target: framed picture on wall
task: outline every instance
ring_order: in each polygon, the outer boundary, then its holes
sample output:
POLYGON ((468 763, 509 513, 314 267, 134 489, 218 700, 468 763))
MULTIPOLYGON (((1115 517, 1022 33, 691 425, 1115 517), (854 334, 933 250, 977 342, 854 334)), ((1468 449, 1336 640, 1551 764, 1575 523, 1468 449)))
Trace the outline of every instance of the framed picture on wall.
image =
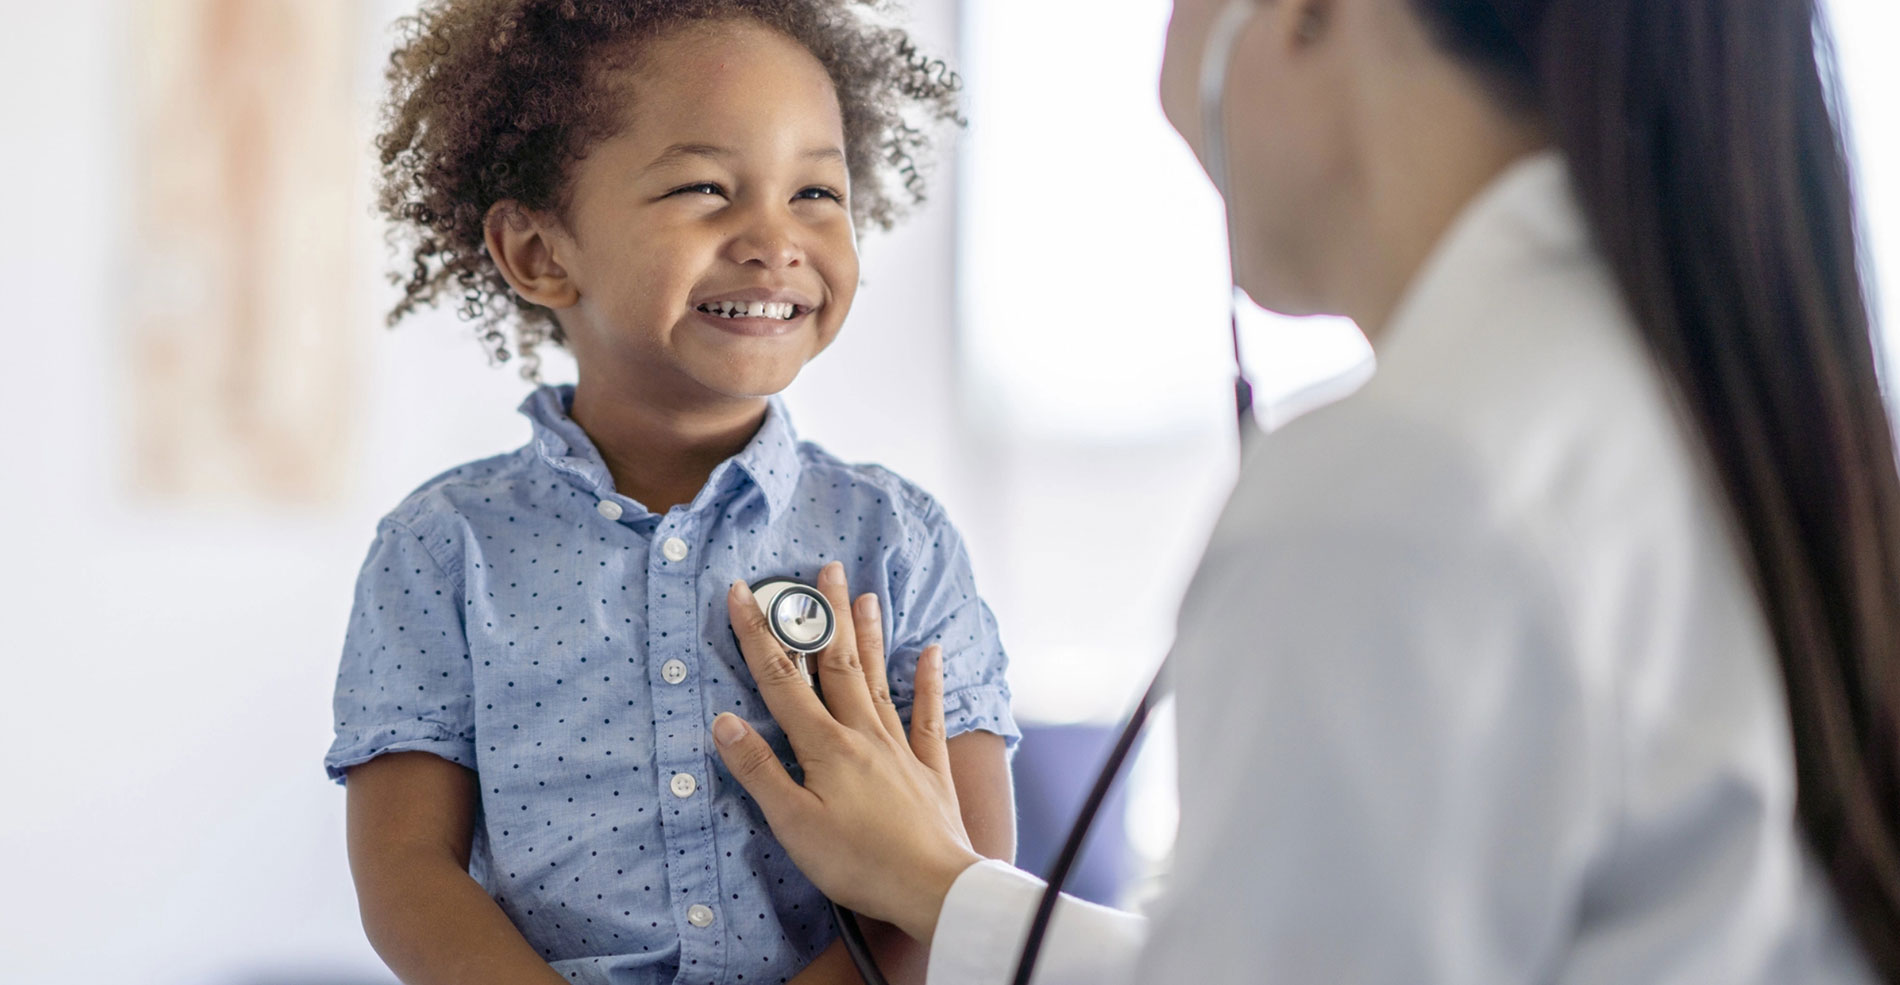
POLYGON ((358 363, 351 242, 360 211, 356 190, 359 136, 354 122, 352 56, 357 4, 348 0, 143 0, 129 5, 135 28, 130 40, 131 190, 128 205, 123 408, 129 444, 124 477, 135 494, 201 502, 326 500, 341 493, 358 363))

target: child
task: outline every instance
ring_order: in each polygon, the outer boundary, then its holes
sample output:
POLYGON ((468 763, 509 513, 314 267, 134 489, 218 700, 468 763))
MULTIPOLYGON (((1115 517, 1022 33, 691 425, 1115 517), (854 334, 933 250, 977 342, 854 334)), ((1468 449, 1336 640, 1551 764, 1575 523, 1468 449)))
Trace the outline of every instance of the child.
MULTIPOLYGON (((727 586, 785 575, 812 583, 829 562, 881 600, 893 698, 907 708, 919 651, 942 643, 952 763, 968 829, 976 850, 1007 859, 1015 838, 1005 747, 1016 740, 995 624, 976 592, 961 540, 930 496, 882 468, 846 465, 795 437, 777 393, 837 335, 858 285, 857 224, 888 226, 898 209, 882 181, 916 190, 910 156, 922 143, 903 111, 954 119, 954 78, 916 57, 901 33, 863 21, 851 0, 432 0, 411 20, 391 62, 382 208, 414 242, 412 277, 392 319, 453 296, 497 355, 533 358, 537 342, 564 344, 579 364, 575 387, 540 387, 523 405, 534 439, 519 451, 460 467, 424 485, 385 518, 360 576, 336 694, 336 738, 325 767, 349 785, 349 854, 369 939, 406 983, 855 983, 823 899, 787 860, 755 807, 721 766, 708 732, 717 713, 740 713, 791 760, 791 751, 758 697, 729 627, 727 586)), ((922 948, 888 928, 873 928, 873 946, 898 979, 921 980, 922 948)))

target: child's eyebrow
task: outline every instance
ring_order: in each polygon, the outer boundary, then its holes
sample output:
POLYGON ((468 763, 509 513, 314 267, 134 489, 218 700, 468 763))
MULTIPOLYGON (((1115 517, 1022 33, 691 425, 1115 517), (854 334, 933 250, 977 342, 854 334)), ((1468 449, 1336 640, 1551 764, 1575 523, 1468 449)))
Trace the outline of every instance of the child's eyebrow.
MULTIPOLYGON (((681 143, 670 146, 659 154, 642 172, 650 171, 685 158, 703 158, 722 162, 736 156, 736 151, 716 145, 697 143, 681 143)), ((834 145, 807 149, 801 156, 805 160, 846 162, 844 151, 834 145)))

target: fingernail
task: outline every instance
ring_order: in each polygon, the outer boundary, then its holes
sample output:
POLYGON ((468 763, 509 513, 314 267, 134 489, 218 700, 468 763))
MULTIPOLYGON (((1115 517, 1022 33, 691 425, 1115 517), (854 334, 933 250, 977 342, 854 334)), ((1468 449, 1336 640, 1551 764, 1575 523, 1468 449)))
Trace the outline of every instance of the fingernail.
POLYGON ((842 583, 844 578, 842 562, 834 561, 827 564, 821 571, 821 578, 829 582, 842 583))
POLYGON ((880 608, 876 594, 867 594, 859 598, 856 608, 858 617, 868 623, 876 623, 880 616, 880 608))
POLYGON ((750 594, 749 586, 745 583, 743 579, 735 579, 729 588, 729 594, 744 597, 750 594))
POLYGON ((715 718, 712 729, 716 743, 721 746, 728 746, 737 742, 744 738, 747 726, 733 713, 722 713, 715 718))

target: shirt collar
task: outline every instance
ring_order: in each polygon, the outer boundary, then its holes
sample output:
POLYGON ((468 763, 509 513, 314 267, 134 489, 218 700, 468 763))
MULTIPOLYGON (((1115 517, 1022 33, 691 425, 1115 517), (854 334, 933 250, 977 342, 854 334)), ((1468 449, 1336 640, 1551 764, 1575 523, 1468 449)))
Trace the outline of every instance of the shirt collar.
MULTIPOLYGON (((776 518, 790 505, 799 477, 798 439, 781 398, 770 397, 764 422, 744 449, 715 468, 690 508, 696 511, 712 504, 729 488, 748 481, 759 489, 766 500, 770 518, 776 518)), ((615 491, 611 474, 593 441, 570 415, 574 387, 570 384, 538 386, 522 403, 518 410, 530 420, 533 431, 532 448, 539 459, 565 478, 599 498, 640 506, 615 491)))
POLYGON ((798 451, 799 441, 783 401, 777 396, 769 397, 766 417, 758 432, 741 452, 716 469, 709 487, 715 485, 721 471, 735 468, 744 472, 766 497, 770 517, 775 518, 789 507, 795 494, 801 467, 798 451))

